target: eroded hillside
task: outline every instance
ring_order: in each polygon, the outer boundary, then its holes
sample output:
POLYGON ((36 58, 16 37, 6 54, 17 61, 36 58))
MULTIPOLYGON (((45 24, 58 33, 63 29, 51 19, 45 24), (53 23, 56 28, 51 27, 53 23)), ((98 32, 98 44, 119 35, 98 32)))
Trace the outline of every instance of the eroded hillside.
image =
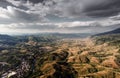
POLYGON ((107 43, 99 44, 100 45, 96 44, 95 43, 94 39, 89 38, 85 39, 78 39, 70 40, 68 39, 60 41, 56 46, 56 50, 55 50, 48 55, 49 57, 49 61, 48 59, 46 64, 46 61, 41 69, 44 73, 40 78, 120 78, 120 69, 119 71, 120 65, 120 48, 119 50, 118 46, 112 46, 107 43))
POLYGON ((1 69, 0 73, 1 77, 8 78, 120 78, 120 52, 119 37, 117 37, 118 35, 115 36, 110 36, 98 37, 82 39, 66 39, 48 42, 48 41, 43 43, 43 42, 38 41, 31 39, 29 41, 17 44, 14 48, 12 48, 9 50, 1 50, 0 56, 1 54, 0 61, 1 69), (115 41, 116 43, 116 44, 114 43, 115 41), (107 39, 109 40, 104 40, 107 39))
MULTIPOLYGON (((53 57, 56 57, 56 60, 60 62, 64 62, 63 61, 71 65, 71 66, 74 70, 76 73, 74 74, 78 74, 75 76, 78 78, 86 77, 91 78, 119 78, 120 73, 119 72, 120 65, 119 62, 119 48, 118 48, 115 46, 110 46, 106 43, 100 45, 96 45, 95 46, 94 41, 92 41, 89 37, 88 39, 80 40, 79 39, 75 40, 63 40, 63 41, 60 45, 60 42, 58 47, 57 45, 57 48, 55 52, 56 55, 53 57), (59 59, 65 55, 67 55, 67 57, 64 57, 64 60, 61 60, 59 59), (68 56, 67 54, 68 52, 68 56)), ((52 56, 55 53, 51 53, 52 56)))

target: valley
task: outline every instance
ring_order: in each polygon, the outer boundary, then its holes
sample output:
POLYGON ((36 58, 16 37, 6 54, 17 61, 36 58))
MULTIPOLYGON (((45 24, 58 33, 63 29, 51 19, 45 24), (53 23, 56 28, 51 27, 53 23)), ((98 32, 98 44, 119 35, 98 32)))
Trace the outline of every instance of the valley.
POLYGON ((36 37, 32 36, 26 37, 22 39, 22 42, 18 42, 19 40, 20 39, 16 39, 18 40, 16 44, 11 46, 11 44, 5 44, 9 47, 7 48, 1 49, 0 54, 0 74, 1 78, 119 78, 120 76, 120 55, 119 34, 115 35, 109 35, 90 37, 82 39, 78 38, 70 39, 60 39, 52 37, 47 38, 45 37, 36 37), (116 41, 116 45, 115 43, 116 41))

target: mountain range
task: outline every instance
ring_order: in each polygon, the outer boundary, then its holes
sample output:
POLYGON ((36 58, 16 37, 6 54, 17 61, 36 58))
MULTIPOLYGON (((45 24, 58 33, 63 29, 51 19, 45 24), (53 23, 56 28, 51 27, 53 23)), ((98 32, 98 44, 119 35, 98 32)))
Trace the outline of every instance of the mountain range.
POLYGON ((102 33, 96 34, 95 36, 105 35, 112 34, 120 34, 120 28, 117 28, 117 29, 110 31, 102 33))

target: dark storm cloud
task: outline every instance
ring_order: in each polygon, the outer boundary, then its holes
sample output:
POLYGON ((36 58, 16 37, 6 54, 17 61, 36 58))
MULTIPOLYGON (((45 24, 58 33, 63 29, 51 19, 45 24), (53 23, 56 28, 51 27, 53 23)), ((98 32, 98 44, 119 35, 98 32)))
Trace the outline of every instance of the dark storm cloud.
POLYGON ((97 18, 98 17, 107 17, 111 16, 118 15, 120 11, 120 8, 115 8, 117 9, 112 9, 102 10, 98 10, 86 12, 87 17, 88 16, 97 18))
POLYGON ((119 14, 120 10, 120 0, 105 0, 100 3, 97 3, 96 5, 97 0, 96 1, 94 0, 96 2, 92 2, 96 4, 86 6, 84 11, 88 16, 99 17, 104 17, 111 16, 119 14))
MULTIPOLYGON (((112 19, 115 18, 120 18, 119 14, 120 12, 120 0, 0 0, 0 20, 1 18, 0 22, 6 23, 9 25, 5 25, 9 28, 17 29, 24 30, 22 29, 29 30, 37 30, 37 29, 41 31, 42 29, 44 30, 48 30, 48 31, 53 29, 54 30, 61 31, 63 30, 67 32, 71 32, 72 31, 77 32, 83 32, 81 31, 89 32, 93 31, 97 32, 108 30, 109 30, 112 28, 109 29, 109 26, 111 24, 113 25, 120 24, 120 22, 112 19), (93 20, 88 20, 94 22, 94 21, 98 21, 102 22, 100 24, 102 25, 97 24, 97 28, 96 26, 91 26, 89 22, 86 20, 84 20, 81 24, 81 20, 86 19, 87 19, 90 18, 93 20), (44 25, 40 24, 36 24, 39 23, 53 23, 51 24, 46 24, 44 25), (73 20, 69 22, 71 23, 67 23, 68 21, 68 19, 72 19, 73 20), (74 20, 79 18, 78 22, 74 22, 74 20), (106 18, 107 17, 113 17, 113 18, 106 18), (104 26, 108 26, 108 27, 102 27, 104 26), (101 17, 105 17, 105 18, 101 18, 101 17), (65 22, 66 20, 66 23, 63 23, 65 22), (56 23, 60 22, 59 23, 59 24, 56 23), (115 17, 112 16, 117 16, 115 17), (53 20, 52 22, 50 21, 53 20), (8 22, 3 22, 6 21, 8 22), (109 23, 110 21, 111 23, 109 23), (68 30, 72 30, 70 31, 68 30), (11 24, 8 24, 9 23, 11 24), (32 24, 29 24, 30 23, 32 24)), ((3 25, 2 25, 3 27, 5 26, 3 25)), ((54 32, 53 30, 52 32, 54 32)))
POLYGON ((25 2, 29 1, 33 3, 37 3, 41 2, 41 3, 45 0, 13 0, 16 1, 20 1, 25 2))
POLYGON ((6 8, 8 5, 10 6, 14 6, 13 5, 5 0, 0 0, 0 7, 6 8))
MULTIPOLYGON (((83 17, 96 17, 94 18, 102 17, 106 17, 113 16, 119 14, 120 10, 120 0, 5 0, 9 2, 7 2, 8 5, 8 3, 13 5, 17 7, 18 8, 26 10, 32 10, 33 12, 36 11, 42 11, 47 9, 48 10, 43 13, 47 15, 47 14, 58 15, 59 17, 63 16, 64 17, 68 17, 66 18, 72 17, 76 18, 83 17)), ((5 1, 0 1, 0 2, 4 2, 5 4, 5 1)))
POLYGON ((56 15, 70 17, 82 17, 80 16, 84 17, 82 16, 97 17, 106 17, 113 16, 119 14, 120 10, 120 0, 57 0, 59 1, 52 0, 57 4, 53 6, 52 6, 51 10, 50 10, 52 14, 55 13, 56 15))
MULTIPOLYGON (((37 3, 41 2, 41 3, 45 0, 29 0, 30 2, 37 3)), ((26 1, 27 1, 28 0, 26 0, 26 1)))

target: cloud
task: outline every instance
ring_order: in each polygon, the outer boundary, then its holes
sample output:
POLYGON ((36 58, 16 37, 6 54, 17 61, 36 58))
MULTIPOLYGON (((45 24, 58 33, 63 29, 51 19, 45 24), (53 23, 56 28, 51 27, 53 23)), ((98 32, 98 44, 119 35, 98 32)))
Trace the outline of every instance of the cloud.
POLYGON ((96 18, 113 16, 118 14, 120 10, 120 1, 118 0, 113 0, 115 1, 111 0, 26 0, 28 1, 24 0, 19 0, 21 1, 15 0, 6 0, 10 3, 18 8, 25 10, 23 11, 28 11, 35 14, 35 13, 40 15, 38 16, 43 16, 45 18, 46 15, 56 15, 60 17, 73 18, 78 18, 82 17, 81 18, 85 17, 89 18, 88 17, 96 18))
MULTIPOLYGON (((58 27, 54 25, 56 24, 46 23, 12 23, 10 24, 0 24, 0 26, 5 28, 14 29, 26 30, 53 30, 58 27)), ((30 31, 30 32, 31 32, 32 31, 30 31)))
POLYGON ((120 21, 120 14, 115 16, 110 17, 110 19, 111 19, 115 21, 120 21))
POLYGON ((22 34, 31 33, 35 33, 48 32, 55 32, 59 30, 57 27, 58 26, 53 25, 55 24, 47 23, 42 24, 44 23, 12 23, 10 24, 0 24, 0 30, 1 28, 0 32, 3 33, 12 34, 10 33, 15 34, 13 33, 18 34, 22 34))
MULTIPOLYGON (((107 17, 111 16, 116 15, 119 13, 120 9, 120 1, 118 0, 113 0, 115 1, 111 0, 56 0, 58 1, 54 0, 52 1, 56 4, 55 5, 51 4, 50 8, 50 12, 53 14, 55 14, 59 16, 72 17, 82 17, 82 16, 86 17, 84 16, 88 17, 86 16, 93 17, 98 17, 96 18, 101 17, 107 17)), ((45 5, 47 2, 46 0, 46 2, 45 5)))
POLYGON ((0 19, 1 25, 3 22, 4 27, 2 28, 8 28, 12 30, 19 30, 19 31, 23 30, 29 32, 31 32, 27 30, 41 31, 45 31, 56 32, 56 31, 63 32, 61 31, 68 32, 86 32, 101 31, 110 30, 111 28, 111 26, 120 24, 119 18, 120 6, 120 0, 1 0, 0 3, 0 19), (72 21, 68 21, 68 19, 71 20, 72 18, 72 21), (53 16, 51 17, 49 19, 49 16, 53 16), (64 20, 65 21, 60 21, 60 20, 64 20), (89 20, 87 19, 92 18, 89 20), (85 19, 84 21, 82 20, 85 19), (52 23, 51 21, 52 19, 52 23))
POLYGON ((14 6, 13 5, 5 0, 0 0, 0 7, 6 8, 8 5, 10 6, 14 6))
POLYGON ((85 27, 83 26, 88 26, 93 23, 95 22, 93 21, 82 22, 80 21, 72 21, 74 22, 69 22, 57 23, 56 24, 59 28, 72 27, 83 27, 81 26, 85 27))
POLYGON ((51 23, 36 23, 38 22, 32 23, 33 22, 29 23, 28 22, 26 23, 27 22, 22 23, 18 23, 4 24, 0 24, 1 29, 9 29, 9 31, 13 32, 13 31, 17 30, 15 31, 19 33, 22 31, 24 31, 24 33, 32 33, 33 31, 35 32, 36 30, 36 33, 43 32, 52 32, 67 33, 98 33, 112 30, 120 27, 120 25, 119 27, 120 21, 112 21, 112 19, 105 19, 107 20, 95 21, 85 21, 83 22, 79 21, 67 22, 51 23))
POLYGON ((8 18, 16 21, 17 20, 19 22, 40 22, 45 21, 44 17, 43 17, 41 13, 41 15, 33 13, 32 12, 23 10, 15 7, 9 6, 8 5, 6 9, 2 8, 0 8, 1 12, 0 13, 0 17, 8 18))
POLYGON ((30 10, 36 12, 34 11, 39 12, 37 11, 41 12, 40 11, 44 12, 44 14, 50 14, 57 15, 61 17, 61 16, 64 17, 76 17, 74 18, 79 17, 96 17, 94 18, 98 17, 96 18, 101 17, 107 17, 111 16, 116 15, 119 13, 120 9, 120 0, 113 0, 115 1, 111 0, 26 0, 28 1, 24 0, 19 0, 21 1, 15 0, 6 0, 10 3, 16 6, 21 8, 21 6, 24 10, 24 8, 28 8, 30 10))
POLYGON ((22 1, 10 0, 5 0, 8 2, 12 4, 12 5, 19 6, 21 5, 22 1))
POLYGON ((45 0, 28 0, 34 3, 44 2, 43 1, 45 0))
POLYGON ((99 0, 101 1, 97 0, 89 0, 91 1, 91 5, 89 2, 88 5, 87 4, 84 10, 84 11, 88 16, 97 17, 106 17, 116 15, 120 12, 120 0, 113 0, 115 1, 111 0, 99 0))
MULTIPOLYGON (((0 13, 0 17, 4 18, 9 17, 10 19, 15 21, 16 23, 16 21, 19 22, 17 21, 22 22, 41 22, 48 21, 47 18, 45 18, 48 8, 48 7, 42 5, 44 4, 41 3, 35 4, 27 0, 28 1, 20 0, 21 1, 15 0, 6 0, 6 2, 4 1, 0 1, 2 3, 6 3, 6 7, 0 7, 1 12, 0 13)), ((8 20, 7 18, 6 20, 8 20)))

